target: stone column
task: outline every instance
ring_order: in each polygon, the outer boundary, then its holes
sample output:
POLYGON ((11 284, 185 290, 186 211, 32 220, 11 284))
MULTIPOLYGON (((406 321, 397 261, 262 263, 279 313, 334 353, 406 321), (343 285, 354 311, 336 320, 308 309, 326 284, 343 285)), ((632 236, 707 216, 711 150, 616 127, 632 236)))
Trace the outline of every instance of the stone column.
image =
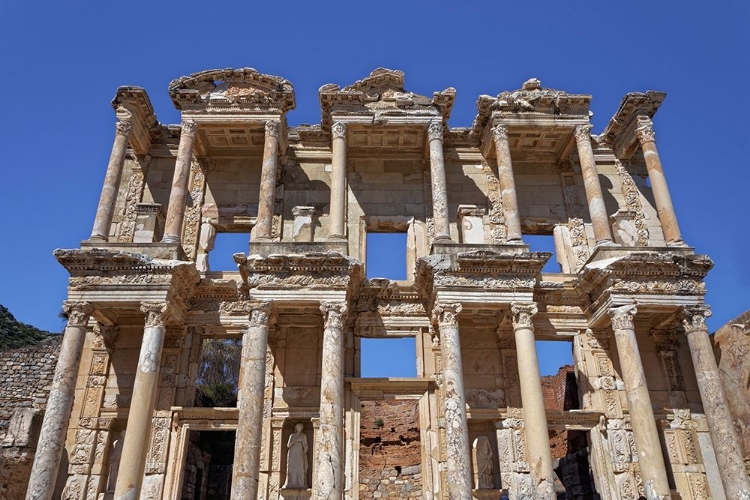
POLYGON ((181 240, 184 215, 186 207, 186 199, 195 137, 198 127, 197 123, 191 120, 186 120, 182 122, 180 139, 170 194, 164 232, 163 243, 179 243, 181 240))
POLYGON ((315 460, 313 465, 317 470, 316 481, 313 486, 315 498, 319 500, 339 500, 343 499, 344 483, 344 376, 344 346, 343 319, 348 307, 342 302, 323 302, 320 307, 324 318, 324 328, 319 423, 319 430, 315 436, 315 460))
POLYGON ((120 463, 115 488, 114 500, 127 500, 139 498, 142 478, 144 471, 153 414, 157 392, 158 378, 165 333, 165 323, 167 308, 166 302, 143 302, 140 309, 145 313, 145 326, 124 436, 120 463))
POLYGON ((255 227, 254 238, 261 240, 270 240, 272 236, 277 168, 278 146, 280 127, 280 122, 276 120, 270 120, 265 123, 265 136, 261 176, 257 221, 255 227))
POLYGON ((740 441, 728 410, 728 403, 723 388, 705 320, 711 314, 708 306, 683 307, 683 324, 687 337, 708 427, 727 499, 735 499, 750 500, 750 479, 747 474, 740 449, 740 441))
POLYGON ((241 369, 242 373, 238 395, 238 408, 239 412, 236 436, 232 477, 231 500, 256 499, 258 491, 263 419, 264 395, 266 368, 266 351, 268 343, 268 322, 271 305, 270 301, 254 304, 248 304, 250 317, 249 325, 242 338, 241 369))
POLYGON ((604 201, 592 147, 590 132, 593 127, 592 125, 581 125, 576 127, 574 133, 576 140, 586 195, 594 233, 596 244, 612 243, 613 238, 604 201))
POLYGON ((345 228, 346 194, 346 151, 347 147, 346 140, 347 129, 346 124, 339 122, 335 122, 331 128, 332 138, 332 163, 329 212, 329 239, 341 239, 345 238, 346 232, 345 228))
POLYGON ((115 208, 129 138, 132 131, 132 123, 130 117, 123 118, 118 117, 115 137, 108 165, 91 235, 89 240, 107 242, 109 237, 110 228, 115 208))
POLYGON ((53 494, 61 458, 67 434, 67 430, 73 403, 76 380, 86 333, 86 325, 93 309, 87 302, 74 302, 66 301, 62 306, 68 317, 68 319, 46 407, 26 496, 26 500, 50 500, 53 494))
POLYGON ((506 241, 509 243, 522 243, 522 236, 519 212, 508 138, 508 131, 506 127, 501 125, 496 125, 492 130, 494 138, 496 151, 498 170, 498 180, 500 185, 503 208, 503 214, 505 219, 506 229, 506 241))
POLYGON ((534 498, 541 500, 552 500, 556 498, 554 488, 554 474, 550 447, 547 420, 536 348, 533 317, 538 311, 536 303, 512 303, 511 308, 511 317, 513 325, 516 347, 516 355, 518 366, 518 377, 520 385, 528 458, 534 490, 534 498))
POLYGON ((441 119, 433 119, 429 125, 427 131, 429 140, 430 170, 432 189, 432 199, 434 228, 435 232, 434 237, 434 241, 450 241, 450 234, 447 202, 447 191, 444 160, 443 139, 444 127, 441 119))
POLYGON ((450 500, 472 500, 471 464, 467 417, 458 321, 458 315, 462 309, 461 303, 437 303, 433 308, 433 312, 437 319, 439 327, 443 377, 445 387, 444 412, 447 454, 448 495, 450 500))
POLYGON ((608 313, 612 322, 620 364, 621 374, 625 387, 630 419, 647 500, 669 500, 670 490, 657 428, 635 333, 633 319, 637 311, 635 304, 609 308, 608 313))
POLYGON ((676 216, 655 142, 655 134, 651 120, 644 117, 639 117, 639 126, 636 131, 637 138, 641 145, 647 168, 657 210, 665 238, 669 246, 684 246, 676 216))

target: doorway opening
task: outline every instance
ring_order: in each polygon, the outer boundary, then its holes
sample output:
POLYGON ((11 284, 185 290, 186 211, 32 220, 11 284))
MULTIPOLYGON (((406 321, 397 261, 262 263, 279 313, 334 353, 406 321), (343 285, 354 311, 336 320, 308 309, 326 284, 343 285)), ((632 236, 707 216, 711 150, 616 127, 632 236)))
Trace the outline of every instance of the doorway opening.
POLYGON ((182 488, 181 500, 230 500, 235 440, 236 431, 190 431, 182 488))

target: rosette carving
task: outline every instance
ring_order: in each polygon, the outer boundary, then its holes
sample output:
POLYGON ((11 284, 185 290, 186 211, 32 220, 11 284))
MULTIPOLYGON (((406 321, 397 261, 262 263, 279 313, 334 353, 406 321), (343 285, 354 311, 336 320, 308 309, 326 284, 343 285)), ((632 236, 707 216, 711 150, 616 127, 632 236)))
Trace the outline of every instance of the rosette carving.
POLYGON ((655 132, 652 124, 647 124, 638 128, 636 131, 636 135, 638 139, 641 144, 648 142, 655 142, 655 132))
POLYGON ((521 303, 515 302, 511 304, 511 316, 514 329, 521 328, 533 328, 533 317, 538 311, 537 303, 521 303))
POLYGON ((333 139, 340 138, 346 138, 347 129, 346 124, 341 122, 337 122, 332 125, 331 131, 333 139))
POLYGON ((633 319, 637 311, 637 306, 633 304, 631 305, 625 305, 608 309, 608 314, 611 319, 613 330, 630 330, 634 329, 633 319))
POLYGON ((502 125, 498 125, 492 128, 492 132, 496 143, 500 141, 508 141, 508 128, 502 125))

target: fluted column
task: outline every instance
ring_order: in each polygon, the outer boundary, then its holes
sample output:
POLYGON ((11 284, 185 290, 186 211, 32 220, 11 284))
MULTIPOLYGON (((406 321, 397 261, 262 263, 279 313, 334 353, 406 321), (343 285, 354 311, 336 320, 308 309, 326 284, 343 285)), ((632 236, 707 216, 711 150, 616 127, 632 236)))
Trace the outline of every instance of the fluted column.
POLYGON ((270 120, 265 123, 265 135, 260 187, 260 191, 257 220, 255 228, 254 238, 262 240, 270 240, 272 235, 277 168, 278 144, 280 129, 280 122, 276 120, 270 120))
POLYGON ((498 171, 498 180, 500 185, 503 208, 503 212, 506 226, 506 241, 509 243, 518 243, 522 242, 522 235, 515 183, 508 139, 508 131, 506 127, 501 125, 497 125, 492 130, 495 143, 498 171))
POLYGON ((470 450, 467 419, 458 318, 462 308, 461 303, 437 303, 433 308, 439 327, 443 377, 445 388, 444 409, 447 455, 448 494, 450 500, 471 500, 472 494, 470 450))
POLYGON ((613 238, 600 183, 592 147, 590 132, 593 127, 592 125, 581 125, 576 127, 574 133, 576 140, 586 195, 594 233, 596 244, 611 243, 613 238))
POLYGON ((750 500, 750 483, 740 450, 740 441, 728 410, 728 404, 721 381, 713 349, 711 345, 705 320, 711 314, 708 306, 683 307, 683 324, 688 341, 704 411, 727 499, 735 499, 750 500))
POLYGON ((186 120, 182 122, 180 138, 168 205, 164 234, 162 241, 166 243, 179 243, 181 239, 188 189, 188 185, 195 137, 198 127, 197 123, 191 120, 186 120))
POLYGON ((132 131, 132 123, 129 116, 124 118, 118 117, 114 142, 109 161, 91 235, 89 240, 107 242, 113 217, 128 144, 128 140, 132 131))
POLYGON ((635 132, 642 148, 658 214, 666 241, 669 246, 680 246, 684 245, 662 166, 655 142, 655 134, 651 120, 644 117, 639 117, 639 126, 635 132))
POLYGON ((347 144, 346 140, 347 130, 346 124, 339 122, 335 122, 331 128, 332 140, 332 162, 329 213, 329 239, 341 239, 345 238, 346 232, 345 228, 346 198, 346 162, 347 144))
POLYGON ((53 495, 73 403, 76 380, 86 333, 86 324, 93 309, 87 302, 72 302, 68 301, 63 304, 63 309, 69 315, 45 411, 26 495, 26 500, 49 500, 53 495))
POLYGON ((670 490, 657 428, 635 333, 633 320, 637 310, 636 305, 625 305, 608 309, 615 337, 622 376, 625 387, 630 419, 647 500, 669 500, 670 490))
POLYGON ((319 429, 315 436, 316 457, 313 466, 317 468, 314 496, 318 500, 342 500, 344 485, 344 349, 343 320, 347 310, 346 304, 342 302, 323 302, 320 307, 324 318, 324 327, 319 422, 319 429))
POLYGON ((430 161, 430 170, 432 190, 433 219, 435 232, 434 237, 435 241, 445 240, 450 240, 447 193, 444 159, 443 140, 444 127, 441 119, 435 119, 428 125, 428 130, 430 161))
POLYGON ((231 493, 232 500, 253 500, 257 498, 262 437, 263 405, 266 369, 266 351, 268 343, 268 322, 271 306, 270 302, 248 304, 249 325, 242 338, 241 370, 242 374, 238 394, 238 407, 239 413, 235 444, 231 493))
POLYGON ((535 489, 534 498, 541 500, 555 500, 554 481, 555 474, 553 469, 546 414, 536 347, 533 319, 538 310, 536 303, 512 303, 511 308, 511 317, 513 325, 516 347, 519 379, 530 471, 535 489))
POLYGON ((162 302, 143 302, 140 309, 145 313, 145 325, 133 388, 115 489, 114 500, 129 500, 139 498, 142 478, 144 471, 153 414, 158 387, 158 378, 165 332, 165 322, 168 306, 162 302))

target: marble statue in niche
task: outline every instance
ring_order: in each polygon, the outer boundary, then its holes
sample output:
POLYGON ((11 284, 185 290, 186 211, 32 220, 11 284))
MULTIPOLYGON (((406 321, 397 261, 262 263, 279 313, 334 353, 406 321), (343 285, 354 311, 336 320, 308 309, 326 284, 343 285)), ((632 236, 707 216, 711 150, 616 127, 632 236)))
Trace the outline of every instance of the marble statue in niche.
POLYGON ((473 458, 475 489, 490 489, 494 488, 494 483, 492 471, 492 465, 493 457, 491 447, 487 436, 480 436, 474 440, 472 452, 473 458))
POLYGON ((302 489, 307 488, 308 454, 308 442, 306 434, 304 434, 302 422, 295 425, 295 432, 289 436, 287 447, 287 460, 286 483, 283 488, 294 489, 302 489))

